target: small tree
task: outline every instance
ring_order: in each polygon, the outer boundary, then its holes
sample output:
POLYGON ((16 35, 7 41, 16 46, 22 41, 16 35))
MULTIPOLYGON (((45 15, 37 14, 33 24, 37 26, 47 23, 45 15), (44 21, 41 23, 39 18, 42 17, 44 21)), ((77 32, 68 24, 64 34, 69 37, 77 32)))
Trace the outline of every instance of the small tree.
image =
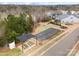
POLYGON ((26 19, 26 24, 27 30, 28 32, 32 32, 33 27, 34 25, 34 21, 33 23, 32 18, 30 14, 29 13, 29 18, 26 19))
POLYGON ((7 19, 5 19, 6 26, 5 35, 6 33, 6 38, 10 44, 12 42, 15 40, 13 35, 15 34, 13 34, 16 28, 17 27, 13 25, 16 25, 16 17, 13 15, 8 15, 7 19))

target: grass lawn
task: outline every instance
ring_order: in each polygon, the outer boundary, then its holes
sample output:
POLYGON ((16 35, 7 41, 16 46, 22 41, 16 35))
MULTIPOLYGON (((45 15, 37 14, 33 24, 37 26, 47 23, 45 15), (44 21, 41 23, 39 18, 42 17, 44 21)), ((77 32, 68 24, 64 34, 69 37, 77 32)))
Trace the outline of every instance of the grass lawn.
POLYGON ((21 50, 17 48, 15 48, 6 52, 0 51, 0 56, 17 56, 21 55, 21 50))

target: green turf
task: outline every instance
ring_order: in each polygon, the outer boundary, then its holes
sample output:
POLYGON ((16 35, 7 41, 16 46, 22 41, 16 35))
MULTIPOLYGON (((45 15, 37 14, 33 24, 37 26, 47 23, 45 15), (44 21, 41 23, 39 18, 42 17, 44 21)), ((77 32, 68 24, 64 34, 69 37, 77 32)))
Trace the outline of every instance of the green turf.
POLYGON ((10 50, 6 52, 0 51, 0 56, 17 56, 21 55, 21 50, 17 48, 10 50))

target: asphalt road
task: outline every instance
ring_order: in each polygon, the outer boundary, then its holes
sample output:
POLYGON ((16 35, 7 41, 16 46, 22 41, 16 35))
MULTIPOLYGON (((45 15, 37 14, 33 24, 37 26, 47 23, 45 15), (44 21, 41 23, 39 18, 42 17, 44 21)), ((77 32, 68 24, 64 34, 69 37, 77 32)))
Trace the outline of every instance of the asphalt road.
POLYGON ((69 51, 71 50, 78 40, 79 32, 79 28, 78 28, 75 30, 70 34, 68 35, 70 36, 68 36, 61 41, 56 45, 47 51, 43 56, 66 56, 69 51))

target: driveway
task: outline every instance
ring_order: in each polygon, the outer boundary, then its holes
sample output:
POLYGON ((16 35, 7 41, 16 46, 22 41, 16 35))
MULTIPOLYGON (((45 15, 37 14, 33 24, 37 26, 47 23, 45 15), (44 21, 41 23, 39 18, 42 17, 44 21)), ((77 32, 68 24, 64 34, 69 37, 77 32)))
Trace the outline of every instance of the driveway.
POLYGON ((79 32, 79 28, 77 28, 77 29, 73 31, 70 35, 65 38, 56 45, 47 51, 43 56, 66 56, 69 51, 71 50, 78 40, 79 32))

